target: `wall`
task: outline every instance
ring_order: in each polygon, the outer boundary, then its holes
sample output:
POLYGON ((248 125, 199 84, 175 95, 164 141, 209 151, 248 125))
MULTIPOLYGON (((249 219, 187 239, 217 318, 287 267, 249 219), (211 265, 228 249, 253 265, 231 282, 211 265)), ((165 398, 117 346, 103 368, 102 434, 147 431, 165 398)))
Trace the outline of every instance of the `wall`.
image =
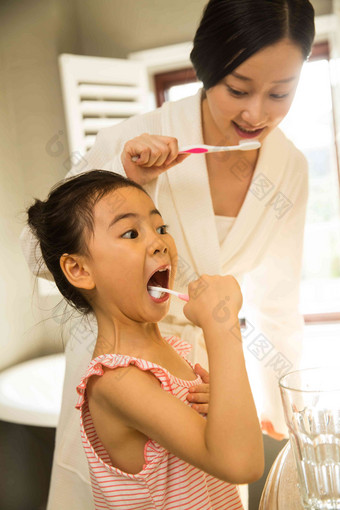
POLYGON ((110 57, 125 57, 131 52, 184 42, 192 40, 195 30, 200 19, 202 10, 207 0, 142 0, 95 0, 76 0, 80 36, 83 54, 110 57))
MULTIPOLYGON (((75 0, 79 25, 79 33, 83 54, 108 57, 125 57, 131 52, 137 51, 184 42, 191 41, 201 17, 202 12, 207 0, 80 0, 75 0)), ((332 0, 311 0, 317 15, 331 14, 332 10, 332 0)))
POLYGON ((57 61, 58 53, 65 51, 78 53, 80 49, 77 38, 74 5, 66 0, 27 0, 23 2, 16 0, 3 0, 0 4, 0 60, 1 64, 0 83, 0 234, 1 247, 0 256, 0 348, 1 352, 0 369, 17 362, 62 348, 56 328, 47 318, 49 314, 48 310, 56 304, 57 300, 39 302, 33 297, 34 280, 26 266, 19 244, 19 236, 25 221, 24 209, 32 202, 32 196, 43 198, 53 184, 64 176, 67 170, 63 165, 68 156, 65 127, 57 61), (63 143, 63 150, 56 153, 55 146, 51 146, 51 138, 57 134, 63 143))

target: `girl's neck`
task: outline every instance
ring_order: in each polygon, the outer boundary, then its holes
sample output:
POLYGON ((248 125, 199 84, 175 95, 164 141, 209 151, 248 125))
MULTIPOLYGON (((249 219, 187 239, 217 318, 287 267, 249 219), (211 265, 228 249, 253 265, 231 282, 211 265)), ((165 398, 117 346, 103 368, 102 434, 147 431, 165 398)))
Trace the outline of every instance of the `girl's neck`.
POLYGON ((94 358, 102 354, 124 354, 137 357, 144 357, 146 354, 158 349, 163 342, 157 323, 140 323, 132 321, 123 322, 114 318, 102 320, 97 317, 98 327, 98 335, 93 357, 94 358))

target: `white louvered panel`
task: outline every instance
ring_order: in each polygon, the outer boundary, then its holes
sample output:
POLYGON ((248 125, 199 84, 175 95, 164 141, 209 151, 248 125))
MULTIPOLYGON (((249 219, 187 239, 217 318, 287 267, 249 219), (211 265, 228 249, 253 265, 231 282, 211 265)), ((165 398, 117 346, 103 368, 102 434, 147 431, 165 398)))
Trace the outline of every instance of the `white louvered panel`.
POLYGON ((143 105, 139 103, 135 102, 129 102, 101 101, 81 101, 80 105, 81 111, 84 117, 88 116, 99 115, 111 116, 128 117, 135 115, 143 111, 143 105))
POLYGON ((85 145, 87 150, 91 148, 95 141, 96 137, 96 135, 86 135, 85 138, 85 145))
POLYGON ((132 116, 147 111, 148 107, 148 82, 145 64, 130 60, 80 56, 67 54, 63 54, 59 58, 64 103, 68 133, 70 152, 83 154, 91 148, 100 129, 111 126, 132 116))
POLYGON ((80 97, 83 98, 98 98, 104 99, 125 100, 138 100, 138 99, 142 91, 138 88, 129 86, 128 87, 108 85, 90 84, 80 84, 78 88, 80 97))
POLYGON ((83 124, 85 132, 86 133, 97 133, 100 129, 111 126, 125 120, 124 118, 120 118, 118 117, 114 118, 110 117, 111 118, 100 117, 102 118, 86 118, 83 120, 83 124))

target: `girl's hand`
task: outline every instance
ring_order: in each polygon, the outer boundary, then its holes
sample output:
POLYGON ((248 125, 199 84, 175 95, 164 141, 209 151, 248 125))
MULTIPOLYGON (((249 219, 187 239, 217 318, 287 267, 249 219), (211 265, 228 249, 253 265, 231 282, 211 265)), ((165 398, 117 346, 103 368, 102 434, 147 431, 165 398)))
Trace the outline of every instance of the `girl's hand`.
POLYGON ((285 437, 285 435, 280 433, 276 432, 272 423, 272 422, 266 419, 262 419, 261 421, 261 425, 262 431, 274 439, 275 439, 279 441, 283 440, 285 437))
POLYGON ((188 289, 189 301, 184 305, 183 310, 184 315, 193 323, 203 329, 214 324, 228 328, 231 326, 230 322, 236 323, 238 313, 242 305, 242 294, 237 280, 231 275, 224 276, 216 275, 212 276, 208 275, 202 275, 196 280, 189 283, 188 289))
POLYGON ((157 135, 152 135, 145 133, 126 142, 121 156, 121 160, 127 176, 132 180, 141 185, 146 184, 155 178, 163 172, 182 162, 190 154, 178 154, 178 143, 176 138, 157 135), (139 157, 135 162, 131 159, 135 157, 139 157))
POLYGON ((196 363, 194 368, 196 373, 201 377, 203 383, 196 386, 190 387, 188 392, 187 399, 190 403, 193 403, 192 408, 198 412, 202 414, 208 414, 209 392, 209 374, 200 364, 196 363))

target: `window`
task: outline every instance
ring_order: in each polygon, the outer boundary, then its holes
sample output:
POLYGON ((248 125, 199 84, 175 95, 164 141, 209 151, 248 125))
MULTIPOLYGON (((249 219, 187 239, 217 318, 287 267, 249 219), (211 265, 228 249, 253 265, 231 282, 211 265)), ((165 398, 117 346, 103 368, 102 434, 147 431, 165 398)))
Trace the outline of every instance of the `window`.
POLYGON ((157 107, 161 106, 164 101, 172 101, 186 97, 195 94, 202 85, 201 82, 198 82, 193 68, 182 69, 154 75, 155 84, 156 100, 157 107))
POLYGON ((303 269, 300 307, 306 321, 340 319, 340 223, 339 176, 337 164, 334 123, 332 105, 332 95, 329 70, 328 45, 318 45, 312 58, 304 65, 296 95, 291 110, 280 126, 287 135, 306 156, 309 164, 309 195, 305 233, 303 269))
MULTIPOLYGON (((319 43, 314 46, 310 60, 304 64, 298 89, 290 111, 280 127, 305 155, 309 163, 309 196, 306 222, 300 308, 307 322, 315 322, 340 320, 340 201, 339 190, 340 174, 337 164, 332 103, 332 95, 329 72, 329 52, 327 43, 319 43)), ((165 100, 176 100, 189 95, 193 95, 201 85, 197 80, 192 69, 181 71, 183 80, 179 73, 171 72, 156 76, 156 83, 158 106, 165 100)))

